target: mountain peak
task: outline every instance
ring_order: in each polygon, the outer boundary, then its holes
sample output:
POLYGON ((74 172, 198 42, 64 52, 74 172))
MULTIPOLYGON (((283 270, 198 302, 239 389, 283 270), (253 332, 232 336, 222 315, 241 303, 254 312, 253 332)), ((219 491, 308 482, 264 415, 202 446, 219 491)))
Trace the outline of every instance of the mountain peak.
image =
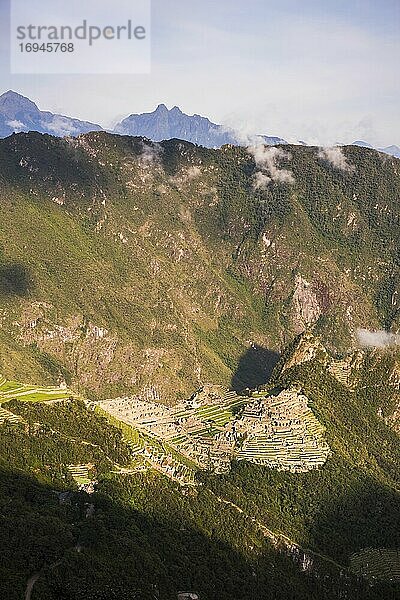
POLYGON ((352 143, 352 145, 353 145, 361 147, 368 148, 372 149, 373 147, 371 144, 362 140, 357 140, 352 143))
POLYGON ((29 131, 37 131, 41 133, 47 133, 58 136, 75 135, 89 131, 102 129, 98 125, 63 116, 49 112, 41 111, 35 103, 28 98, 12 90, 8 90, 0 96, 0 137, 6 137, 10 135, 14 132, 29 131))
POLYGON ((168 112, 168 109, 165 104, 161 103, 162 104, 159 104, 154 112, 157 113, 163 113, 168 112))
POLYGON ((12 90, 8 90, 0 96, 0 101, 3 105, 5 101, 10 102, 10 101, 14 102, 17 102, 21 104, 32 105, 36 107, 37 108, 36 104, 28 98, 12 90))

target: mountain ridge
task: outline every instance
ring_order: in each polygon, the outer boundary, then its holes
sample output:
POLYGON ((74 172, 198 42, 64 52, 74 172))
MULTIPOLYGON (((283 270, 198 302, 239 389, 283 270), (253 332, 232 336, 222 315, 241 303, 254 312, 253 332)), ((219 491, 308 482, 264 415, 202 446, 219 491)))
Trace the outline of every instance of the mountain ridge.
POLYGON ((219 149, 209 149, 178 139, 160 142, 99 131, 63 138, 35 132, 14 134, 0 141, 0 547, 0 597, 19 600, 28 589, 36 600, 155 600, 274 598, 278 600, 397 600, 400 580, 399 495, 400 360, 397 333, 400 328, 400 263, 399 160, 372 149, 349 146, 328 151, 301 145, 249 148, 226 145, 219 149))
POLYGON ((255 185, 260 167, 245 149, 226 146, 219 150, 210 150, 177 140, 153 144, 146 139, 95 132, 76 138, 60 139, 36 133, 18 134, 0 141, 0 188, 2 192, 0 246, 0 300, 5 314, 0 334, 5 349, 0 357, 5 375, 11 378, 21 377, 22 364, 29 364, 38 384, 58 381, 61 377, 94 396, 105 397, 130 392, 150 400, 157 397, 169 404, 200 385, 211 381, 241 389, 263 380, 292 336, 311 326, 321 332, 328 345, 339 353, 357 345, 356 328, 397 329, 399 323, 397 246, 398 208, 392 198, 399 185, 396 158, 384 161, 378 151, 353 147, 343 148, 353 171, 340 170, 320 156, 318 148, 290 146, 291 159, 283 158, 279 166, 291 170, 293 183, 269 182, 263 190, 255 185), (24 248, 29 243, 34 250, 28 258, 24 248), (61 294, 59 281, 69 282, 61 294))
MULTIPOLYGON (((288 141, 278 136, 272 136, 263 134, 248 136, 236 131, 232 128, 219 125, 198 114, 188 115, 182 112, 178 105, 169 110, 165 104, 159 104, 154 111, 138 114, 132 113, 116 124, 112 130, 90 122, 52 113, 48 111, 40 111, 34 102, 11 89, 0 96, 0 138, 19 132, 31 130, 60 136, 75 136, 92 131, 106 131, 123 135, 142 136, 157 142, 168 139, 180 139, 211 148, 218 148, 225 144, 240 145, 249 145, 263 143, 270 145, 287 145, 288 141)), ((398 146, 392 145, 385 148, 376 148, 381 151, 399 158, 400 150, 398 146)), ((368 142, 356 141, 352 144, 373 148, 368 142)), ((297 141, 298 145, 308 145, 303 141, 297 141)))
POLYGON ((33 130, 38 132, 61 136, 78 134, 102 129, 99 125, 58 114, 54 114, 48 111, 41 111, 33 101, 11 90, 0 95, 0 137, 6 137, 16 132, 33 130))

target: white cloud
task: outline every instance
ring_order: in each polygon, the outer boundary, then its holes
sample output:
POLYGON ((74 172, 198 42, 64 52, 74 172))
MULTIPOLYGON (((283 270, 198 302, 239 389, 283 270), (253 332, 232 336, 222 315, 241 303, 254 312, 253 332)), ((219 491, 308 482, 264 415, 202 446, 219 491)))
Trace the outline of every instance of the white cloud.
POLYGON ((8 126, 15 131, 13 132, 18 132, 24 129, 27 129, 27 127, 23 122, 16 120, 11 120, 6 123, 7 127, 8 126))
POLYGON ((344 172, 353 173, 355 172, 355 167, 348 162, 346 157, 343 152, 342 148, 338 146, 333 147, 321 148, 318 153, 318 157, 328 162, 335 168, 344 172))
POLYGON ((79 133, 79 130, 74 126, 72 121, 69 118, 57 115, 47 122, 42 120, 41 126, 48 130, 56 135, 61 137, 66 136, 70 136, 79 133))
POLYGON ((271 182, 271 178, 267 175, 261 171, 257 171, 254 176, 253 181, 253 187, 255 190, 260 189, 266 189, 266 188, 269 184, 271 182))
POLYGON ((377 330, 373 331, 366 329, 359 328, 356 332, 357 339, 359 343, 362 347, 373 348, 386 348, 395 346, 400 345, 400 335, 385 331, 386 330, 377 330))
POLYGON ((159 166, 161 162, 161 156, 163 152, 163 148, 157 143, 150 142, 142 142, 142 152, 139 158, 142 167, 147 168, 153 166, 159 166))
POLYGON ((248 152, 254 158, 256 165, 260 170, 261 175, 265 175, 263 179, 256 173, 254 186, 257 188, 264 187, 272 181, 279 183, 293 184, 295 181, 294 177, 291 171, 279 167, 278 164, 280 160, 290 160, 292 155, 278 147, 272 147, 259 144, 255 146, 248 147, 248 152))
POLYGON ((257 167, 259 170, 255 173, 253 184, 254 189, 265 189, 268 184, 272 181, 279 183, 295 184, 295 179, 292 172, 278 166, 279 161, 284 160, 291 160, 291 154, 279 147, 266 145, 264 139, 250 130, 243 121, 237 125, 225 125, 224 130, 232 136, 240 146, 246 146, 248 153, 253 157, 257 167))

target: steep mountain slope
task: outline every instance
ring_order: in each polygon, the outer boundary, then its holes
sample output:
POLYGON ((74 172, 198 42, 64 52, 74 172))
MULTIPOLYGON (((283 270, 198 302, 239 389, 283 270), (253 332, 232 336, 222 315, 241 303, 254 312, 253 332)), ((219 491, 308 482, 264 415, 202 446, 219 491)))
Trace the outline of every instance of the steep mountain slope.
POLYGON ((65 380, 81 390, 103 399, 125 391, 149 400, 176 402, 206 382, 228 385, 241 389, 265 382, 283 347, 298 333, 311 326, 321 334, 329 349, 344 353, 354 346, 356 327, 398 327, 399 207, 399 162, 371 150, 352 147, 344 148, 351 171, 337 170, 313 148, 290 146, 291 159, 283 157, 277 166, 292 171, 294 183, 271 182, 263 189, 255 185, 261 168, 244 148, 226 146, 219 150, 209 150, 176 140, 155 144, 142 139, 111 135, 100 132, 63 140, 33 133, 13 135, 0 143, 0 299, 1 319, 0 370, 7 376, 43 383, 65 380))
POLYGON ((155 143, 145 139, 95 132, 65 140, 35 133, 13 135, 0 143, 0 596, 15 600, 32 587, 36 600, 176 599, 182 589, 198 594, 200 599, 395 600, 399 594, 399 470, 400 358, 397 346, 369 350, 358 346, 358 327, 399 330, 399 161, 372 150, 351 146, 329 153, 305 146, 207 149, 177 140, 155 143))
POLYGON ((14 132, 29 131, 35 131, 58 136, 73 135, 102 129, 99 125, 46 111, 39 110, 36 104, 29 99, 15 92, 10 90, 0 96, 0 137, 6 137, 10 135, 14 132))
MULTIPOLYGON (((174 445, 152 435, 146 438, 147 449, 139 457, 131 436, 135 428, 118 428, 98 414, 99 404, 81 402, 65 389, 36 389, 13 382, 0 381, 0 419, 1 593, 11 600, 21 597, 26 586, 32 581, 36 600, 117 599, 175 599, 181 589, 198 594, 201 600, 261 598, 280 600, 397 599, 399 590, 399 526, 398 436, 385 424, 383 412, 390 415, 399 386, 393 378, 399 356, 391 352, 362 352, 352 357, 346 385, 340 382, 340 363, 329 354, 319 340, 308 334, 299 336, 285 351, 268 387, 257 392, 262 405, 266 394, 299 386, 307 393, 315 418, 325 423, 331 454, 325 466, 305 472, 292 472, 240 460, 225 474, 197 471, 193 482, 177 481, 166 458, 174 445), (153 458, 159 444, 166 467, 161 473, 153 458)), ((241 409, 244 419, 247 410, 256 400, 248 398, 248 405, 241 409)), ((214 407, 219 403, 213 387, 214 407)), ((145 436, 141 427, 135 434, 145 436)), ((175 460, 186 460, 174 453, 175 460)))
POLYGON ((313 412, 326 428, 326 436, 331 452, 326 464, 321 469, 295 474, 238 462, 230 472, 222 476, 207 476, 205 480, 215 493, 227 498, 247 512, 257 511, 263 521, 269 523, 272 529, 283 531, 302 546, 331 557, 340 564, 348 566, 358 574, 368 574, 368 560, 372 565, 375 560, 382 567, 372 575, 379 578, 400 578, 400 526, 399 438, 394 426, 400 398, 398 371, 400 356, 399 351, 357 351, 345 361, 338 361, 329 354, 319 340, 308 334, 299 337, 285 352, 275 370, 267 389, 286 389, 296 384, 309 399, 313 412), (385 566, 386 557, 392 556, 392 571, 385 566))

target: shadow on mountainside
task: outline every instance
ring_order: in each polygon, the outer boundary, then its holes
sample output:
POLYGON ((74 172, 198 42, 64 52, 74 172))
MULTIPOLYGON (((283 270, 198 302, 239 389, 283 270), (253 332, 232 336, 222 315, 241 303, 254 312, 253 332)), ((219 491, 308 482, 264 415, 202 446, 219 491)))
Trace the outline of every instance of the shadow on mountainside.
POLYGON ((176 600, 179 590, 197 591, 201 600, 245 600, 249 599, 284 600, 335 599, 337 595, 325 595, 315 578, 299 571, 289 557, 280 554, 265 542, 251 559, 246 552, 239 552, 226 541, 236 531, 237 523, 224 513, 218 504, 202 506, 202 517, 197 509, 196 523, 186 505, 193 499, 186 500, 180 489, 172 493, 180 499, 180 507, 169 499, 170 485, 162 478, 150 480, 149 498, 144 509, 140 507, 142 492, 136 498, 138 487, 144 481, 139 475, 131 484, 128 478, 119 479, 114 487, 109 480, 103 492, 89 497, 84 493, 73 492, 61 502, 52 488, 39 483, 29 476, 0 470, 0 511, 2 517, 0 531, 0 597, 9 600, 20 600, 31 585, 34 600, 153 600, 176 600), (87 519, 87 502, 94 504, 93 515, 87 519), (139 503, 139 508, 133 508, 132 492, 139 503))
POLYGON ((29 270, 27 267, 20 263, 9 264, 0 266, 0 296, 6 297, 15 296, 23 297, 28 295, 34 286, 33 279, 29 270))
POLYGON ((37 600, 164 600, 176 600, 179 590, 196 591, 201 600, 329 600, 361 597, 367 600, 394 599, 389 588, 370 588, 362 581, 338 579, 331 569, 319 577, 300 570, 286 554, 275 551, 267 542, 260 542, 257 552, 250 552, 244 537, 238 531, 243 525, 240 517, 222 509, 218 502, 209 503, 212 495, 199 492, 186 494, 164 479, 140 476, 118 478, 113 485, 110 480, 100 486, 104 493, 96 493, 90 497, 83 493, 72 492, 62 504, 53 490, 28 476, 0 471, 0 508, 3 518, 0 530, 0 597, 9 600, 20 600, 34 576, 32 599, 37 600), (242 552, 229 543, 231 537, 238 541, 238 535, 244 541, 242 552), (94 504, 93 515, 87 519, 87 502, 94 504))
MULTIPOLYGON (((310 525, 309 533, 314 547, 329 549, 330 555, 343 564, 347 564, 348 557, 352 554, 366 548, 389 548, 396 549, 400 548, 400 509, 399 494, 387 487, 367 478, 355 482, 350 475, 351 490, 337 486, 334 493, 327 496, 325 503, 321 504, 310 525)), ((400 580, 398 590, 400 593, 400 580)), ((396 570, 399 572, 399 564, 396 570)))
POLYGON ((237 392, 241 392, 246 388, 252 389, 267 383, 272 374, 274 368, 279 361, 280 355, 275 351, 264 348, 254 343, 240 358, 237 368, 232 377, 231 384, 232 389, 237 392))

